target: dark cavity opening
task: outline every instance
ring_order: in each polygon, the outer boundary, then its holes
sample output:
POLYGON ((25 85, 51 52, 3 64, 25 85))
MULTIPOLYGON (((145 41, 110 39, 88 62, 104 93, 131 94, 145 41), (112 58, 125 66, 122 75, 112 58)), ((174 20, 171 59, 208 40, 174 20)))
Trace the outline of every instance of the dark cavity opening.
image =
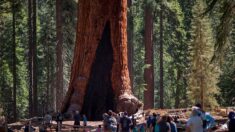
POLYGON ((113 61, 113 50, 111 42, 110 26, 109 22, 107 22, 104 29, 101 40, 97 48, 96 53, 95 59, 92 65, 92 67, 89 81, 87 87, 87 89, 82 110, 82 113, 86 115, 89 121, 90 120, 102 120, 102 117, 103 113, 107 112, 109 109, 114 110, 114 103, 115 105, 114 99, 114 95, 112 87, 111 78, 111 73, 113 61))

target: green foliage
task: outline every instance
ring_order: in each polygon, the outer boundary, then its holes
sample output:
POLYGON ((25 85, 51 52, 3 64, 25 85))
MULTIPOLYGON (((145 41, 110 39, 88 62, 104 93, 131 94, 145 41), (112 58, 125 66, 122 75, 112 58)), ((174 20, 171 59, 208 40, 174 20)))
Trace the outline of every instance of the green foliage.
POLYGON ((226 50, 227 53, 230 53, 225 55, 224 61, 221 71, 222 69, 222 73, 220 76, 218 85, 220 88, 221 94, 218 98, 218 101, 220 105, 225 106, 234 106, 235 104, 235 97, 234 99, 235 91, 235 20, 233 24, 233 29, 231 35, 232 37, 230 41, 231 43, 231 47, 226 50))
POLYGON ((143 41, 144 29, 143 31, 144 25, 144 17, 143 12, 144 14, 143 6, 144 4, 142 0, 139 0, 134 3, 133 4, 131 8, 132 11, 131 11, 133 18, 133 27, 134 25, 133 32, 133 41, 134 53, 133 57, 134 77, 133 86, 134 84, 134 93, 139 99, 143 100, 143 94, 145 86, 144 78, 143 78, 145 66, 144 59, 144 52, 145 54, 143 41))
POLYGON ((214 64, 210 64, 210 61, 213 55, 213 51, 214 43, 213 37, 210 20, 208 16, 203 16, 202 18, 201 14, 205 11, 206 4, 201 0, 200 1, 196 1, 196 2, 193 8, 192 32, 192 42, 190 48, 191 52, 191 56, 190 71, 188 82, 189 89, 188 90, 188 97, 191 103, 194 103, 201 102, 201 93, 203 90, 204 105, 208 108, 212 108, 217 105, 217 100, 216 102, 215 96, 219 93, 217 85, 219 73, 219 67, 214 64))
MULTIPOLYGON (((1 48, 0 46, 1 51, 0 62, 0 72, 1 70, 0 77, 1 82, 0 85, 0 97, 1 103, 3 107, 4 113, 5 116, 9 119, 13 118, 12 116, 13 100, 12 95, 13 89, 12 60, 12 39, 12 20, 11 5, 11 1, 6 1, 2 2, 0 6, 6 8, 1 8, 0 12, 0 21, 1 25, 0 27, 1 29, 0 36, 1 48)), ((19 1, 15 3, 16 7, 16 45, 16 58, 17 56, 16 65, 17 75, 16 80, 17 100, 16 98, 17 106, 17 110, 18 116, 19 118, 24 117, 27 115, 27 106, 28 102, 27 97, 28 93, 27 92, 27 74, 24 74, 28 72, 27 71, 27 66, 25 62, 26 61, 25 54, 25 42, 27 42, 25 39, 27 35, 26 36, 27 31, 24 27, 26 26, 26 17, 23 15, 27 13, 26 12, 25 7, 24 9, 22 5, 26 3, 19 1)))
MULTIPOLYGON (((38 109, 40 115, 48 109, 53 110, 53 105, 51 105, 53 100, 53 90, 47 91, 47 88, 52 89, 54 88, 55 74, 55 61, 56 33, 55 0, 45 0, 37 2, 37 59, 38 96, 39 104, 38 109)), ((4 115, 8 117, 8 118, 12 118, 12 106, 13 101, 12 94, 13 90, 12 63, 12 39, 8 39, 12 37, 12 23, 11 0, 4 0, 0 2, 0 72, 0 103, 3 110, 4 115)), ((28 22, 27 24, 28 17, 27 2, 20 0, 15 3, 16 7, 16 38, 17 74, 17 108, 18 118, 24 118, 28 116, 28 89, 29 85, 28 76, 28 56, 27 58, 28 50, 28 22)), ((64 1, 63 6, 64 28, 63 26, 64 42, 65 51, 64 49, 65 76, 65 81, 68 82, 69 78, 69 74, 73 51, 73 47, 74 43, 76 30, 75 26, 76 20, 76 1, 64 1)))
MULTIPOLYGON (((234 53, 235 37, 234 4, 234 0, 224 0, 220 1, 216 0, 208 0, 206 5, 203 0, 168 0, 164 1, 156 0, 134 0, 127 14, 133 18, 133 25, 127 27, 129 31, 133 29, 133 42, 134 94, 142 101, 145 88, 144 76, 144 69, 149 66, 144 64, 144 57, 145 53, 144 46, 144 10, 145 6, 152 7, 154 14, 153 40, 154 46, 154 67, 155 107, 159 107, 159 42, 160 38, 159 33, 159 12, 163 3, 163 22, 164 78, 165 100, 164 104, 166 108, 183 107, 188 107, 189 103, 193 104, 200 101, 200 88, 204 89, 205 106, 209 107, 218 106, 217 102, 223 106, 227 106, 234 105, 235 83, 235 57, 234 53), (213 54, 215 58, 224 57, 224 62, 219 66, 214 63, 210 63, 213 54), (210 3, 216 1, 216 3, 210 3)), ((56 53, 56 13, 55 0, 41 0, 37 2, 37 67, 39 110, 40 116, 47 110, 54 110, 55 83, 56 53)), ((0 114, 4 114, 8 118, 13 118, 13 100, 12 45, 12 13, 10 0, 1 0, 0 5, 0 109, 4 109, 0 114)), ((29 87, 28 74, 28 27, 27 22, 28 16, 27 1, 21 0, 16 1, 16 27, 17 85, 17 108, 18 118, 24 118, 28 116, 28 91, 29 87)), ((76 12, 77 4, 76 0, 65 0, 62 5, 63 27, 63 50, 64 72, 64 89, 66 90, 68 86, 70 75, 70 71, 73 55, 73 51, 75 42, 77 14, 76 12)))

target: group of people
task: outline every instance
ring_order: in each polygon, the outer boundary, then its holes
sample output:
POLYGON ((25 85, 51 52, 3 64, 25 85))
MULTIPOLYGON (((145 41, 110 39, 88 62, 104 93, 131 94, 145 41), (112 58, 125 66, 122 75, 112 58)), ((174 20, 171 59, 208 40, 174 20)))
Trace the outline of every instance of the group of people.
POLYGON ((85 114, 82 115, 82 118, 81 116, 79 112, 80 111, 75 111, 73 118, 74 118, 74 128, 77 129, 82 126, 80 124, 81 119, 83 122, 83 126, 87 126, 87 118, 85 114))
MULTIPOLYGON (((129 117, 127 112, 122 112, 118 114, 117 114, 114 112, 110 110, 109 109, 108 113, 104 113, 103 116, 103 129, 104 131, 115 132, 130 132, 132 130, 133 132, 137 132, 138 131, 136 125, 136 120, 133 114, 131 117, 129 117)), ((97 130, 97 132, 101 132, 100 126, 97 130)))
MULTIPOLYGON (((79 112, 80 111, 74 111, 73 115, 74 123, 74 129, 77 130, 81 127, 80 122, 81 121, 83 121, 83 126, 87 126, 87 118, 83 113, 82 117, 79 112)), ((62 127, 62 123, 64 119, 64 117, 62 113, 61 112, 57 112, 55 118, 55 120, 57 123, 56 131, 61 131, 62 127)), ((52 115, 48 112, 44 117, 44 129, 51 128, 52 119, 52 115)))
POLYGON ((176 124, 171 116, 167 115, 160 116, 160 114, 153 113, 152 115, 147 118, 147 123, 146 121, 148 131, 155 132, 177 132, 177 129, 176 124))
MULTIPOLYGON (((160 114, 158 114, 154 113, 146 118, 146 124, 144 123, 137 125, 136 119, 134 115, 129 116, 127 112, 116 113, 111 110, 107 111, 109 112, 103 114, 103 128, 100 124, 96 130, 96 132, 106 132, 104 131, 111 132, 146 132, 144 131, 153 132, 177 132, 177 125, 178 121, 177 118, 167 115, 160 116, 160 114)), ((198 104, 193 107, 192 106, 192 111, 191 115, 187 121, 185 126, 186 132, 209 132, 214 131, 217 125, 213 116, 203 110, 200 104, 198 104)), ((73 114, 74 124, 74 128, 75 130, 81 127, 80 121, 83 121, 83 127, 87 126, 87 118, 84 114, 80 115, 79 111, 75 111, 73 114)), ((228 116, 228 121, 226 125, 229 132, 235 132, 235 112, 230 112, 228 116)), ((52 117, 48 112, 44 117, 44 128, 50 128, 51 126, 52 121, 52 117)), ((61 129, 63 118, 63 116, 59 111, 56 116, 55 120, 57 123, 57 131, 60 131, 61 129)), ((25 125, 24 130, 25 132, 34 131, 36 130, 32 127, 30 122, 25 125)))
MULTIPOLYGON (((214 131, 217 127, 217 125, 214 118, 209 113, 204 111, 199 103, 192 108, 192 113, 188 121, 187 122, 186 127, 186 131, 189 132, 210 132, 214 131)), ((230 112, 228 116, 228 121, 226 125, 229 132, 235 132, 235 114, 234 112, 230 112)))

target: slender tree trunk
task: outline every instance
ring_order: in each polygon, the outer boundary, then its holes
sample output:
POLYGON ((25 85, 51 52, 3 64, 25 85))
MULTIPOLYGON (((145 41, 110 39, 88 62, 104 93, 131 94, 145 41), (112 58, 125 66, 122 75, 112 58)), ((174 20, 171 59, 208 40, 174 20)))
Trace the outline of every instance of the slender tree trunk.
MULTIPOLYGON (((46 102, 46 108, 45 108, 47 112, 49 109, 49 107, 51 98, 49 98, 53 95, 50 94, 50 71, 51 73, 50 68, 50 63, 51 65, 50 60, 50 54, 49 47, 49 43, 50 42, 46 41, 46 51, 45 49, 46 53, 46 59, 47 61, 46 64, 47 77, 46 81, 47 79, 46 84, 46 98, 45 96, 46 102)), ((49 38, 50 37, 47 37, 47 41, 49 38)))
POLYGON ((63 58, 62 52, 63 54, 63 42, 62 25, 62 0, 56 0, 56 38, 57 42, 56 49, 56 108, 57 110, 61 108, 63 97, 63 60, 62 56, 63 58))
POLYGON ((32 78, 33 80, 32 73, 32 1, 30 0, 28 0, 28 46, 29 50, 28 55, 28 62, 29 78, 29 116, 32 117, 33 115, 33 102, 32 95, 33 83, 32 78))
POLYGON ((37 82, 36 65, 36 56, 37 52, 36 43, 36 0, 28 0, 28 37, 29 53, 28 57, 29 65, 29 116, 31 117, 36 115, 37 113, 37 103, 38 105, 37 98, 37 82))
POLYGON ((144 70, 144 77, 146 85, 146 87, 144 93, 144 109, 147 109, 154 108, 154 72, 153 55, 153 14, 152 10, 151 5, 149 5, 149 4, 145 6, 145 34, 144 38, 145 48, 145 64, 150 66, 144 70))
POLYGON ((128 4, 129 12, 127 13, 130 13, 126 16, 128 16, 128 29, 127 27, 128 31, 127 29, 128 37, 127 35, 128 40, 128 44, 127 42, 128 48, 128 66, 130 79, 132 90, 132 91, 134 90, 133 83, 134 76, 133 65, 133 54, 134 50, 133 52, 134 48, 133 41, 134 28, 134 24, 132 10, 131 8, 132 4, 132 0, 128 0, 128 4))
POLYGON ((163 72, 163 5, 161 2, 160 17, 160 79, 159 84, 160 82, 160 91, 159 89, 160 95, 160 108, 163 109, 164 107, 164 92, 163 77, 164 77, 163 72))
POLYGON ((179 83, 181 76, 181 72, 179 68, 177 68, 177 81, 176 88, 175 101, 175 108, 179 108, 180 100, 180 87, 179 83))
POLYGON ((36 9, 37 5, 36 7, 36 0, 33 0, 32 5, 33 11, 32 9, 33 13, 32 17, 33 19, 32 18, 33 28, 32 26, 33 33, 32 31, 33 35, 33 40, 32 47, 33 45, 32 50, 33 50, 32 53, 33 59, 32 57, 33 61, 32 59, 33 63, 32 61, 33 66, 32 68, 33 72, 31 73, 33 73, 32 77, 33 75, 33 95, 32 93, 33 99, 33 104, 34 108, 33 113, 35 117, 38 113, 37 111, 39 110, 37 108, 38 104, 37 89, 37 37, 36 33, 37 35, 36 26, 36 13, 37 15, 36 9))
MULTIPOLYGON (((197 70, 199 70, 199 74, 200 74, 198 79, 199 83, 198 82, 200 89, 200 100, 202 110, 204 107, 204 73, 203 62, 203 58, 198 58, 197 66, 198 65, 199 65, 199 69, 197 70)), ((202 29, 202 25, 203 24, 199 23, 198 24, 199 38, 203 38, 202 35, 203 37, 202 29)), ((198 48, 197 51, 198 56, 201 56, 201 53, 203 53, 201 50, 204 48, 202 44, 197 45, 199 46, 199 50, 198 48)), ((201 41, 203 41, 202 39, 201 41)))
POLYGON ((13 109, 14 121, 16 121, 17 117, 17 113, 16 98, 16 87, 17 83, 16 85, 17 82, 16 77, 17 79, 16 66, 16 43, 15 39, 16 35, 15 24, 15 0, 12 0, 12 29, 13 29, 12 33, 13 31, 12 36, 12 50, 13 56, 12 54, 13 63, 12 67, 13 71, 13 109))
POLYGON ((79 110, 88 115, 88 118, 94 120, 102 119, 102 114, 109 109, 116 111, 126 111, 129 113, 135 113, 138 108, 141 107, 141 103, 133 96, 130 85, 130 81, 128 68, 127 51, 127 36, 126 32, 127 20, 127 0, 80 0, 79 5, 77 33, 77 37, 72 68, 69 88, 62 109, 63 112, 71 112, 74 110, 79 110))
POLYGON ((55 82, 56 84, 56 79, 52 77, 56 74, 54 74, 55 72, 54 65, 51 65, 50 68, 50 72, 51 70, 50 74, 51 78, 50 76, 50 108, 49 106, 50 110, 51 110, 55 112, 56 112, 56 86, 55 82))

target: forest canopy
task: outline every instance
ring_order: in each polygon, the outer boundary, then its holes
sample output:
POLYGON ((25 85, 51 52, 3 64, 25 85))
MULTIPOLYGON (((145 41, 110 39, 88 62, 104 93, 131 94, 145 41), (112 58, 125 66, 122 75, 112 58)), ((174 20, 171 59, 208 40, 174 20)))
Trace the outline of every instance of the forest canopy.
MULTIPOLYGON (((196 103, 202 103, 206 109, 213 109, 219 106, 224 107, 235 105, 235 12, 235 0, 168 0, 164 1, 156 0, 127 0, 127 52, 129 76, 131 89, 135 96, 144 103, 145 109, 154 108, 183 108, 190 107, 196 103)), ((9 121, 36 116, 41 116, 48 111, 57 111, 61 106, 69 86, 70 80, 71 68, 74 56, 74 48, 76 44, 76 38, 79 34, 77 24, 83 19, 78 16, 79 1, 75 0, 1 0, 0 5, 0 115, 6 116, 9 121)), ((93 34, 83 34, 88 36, 93 34)))

